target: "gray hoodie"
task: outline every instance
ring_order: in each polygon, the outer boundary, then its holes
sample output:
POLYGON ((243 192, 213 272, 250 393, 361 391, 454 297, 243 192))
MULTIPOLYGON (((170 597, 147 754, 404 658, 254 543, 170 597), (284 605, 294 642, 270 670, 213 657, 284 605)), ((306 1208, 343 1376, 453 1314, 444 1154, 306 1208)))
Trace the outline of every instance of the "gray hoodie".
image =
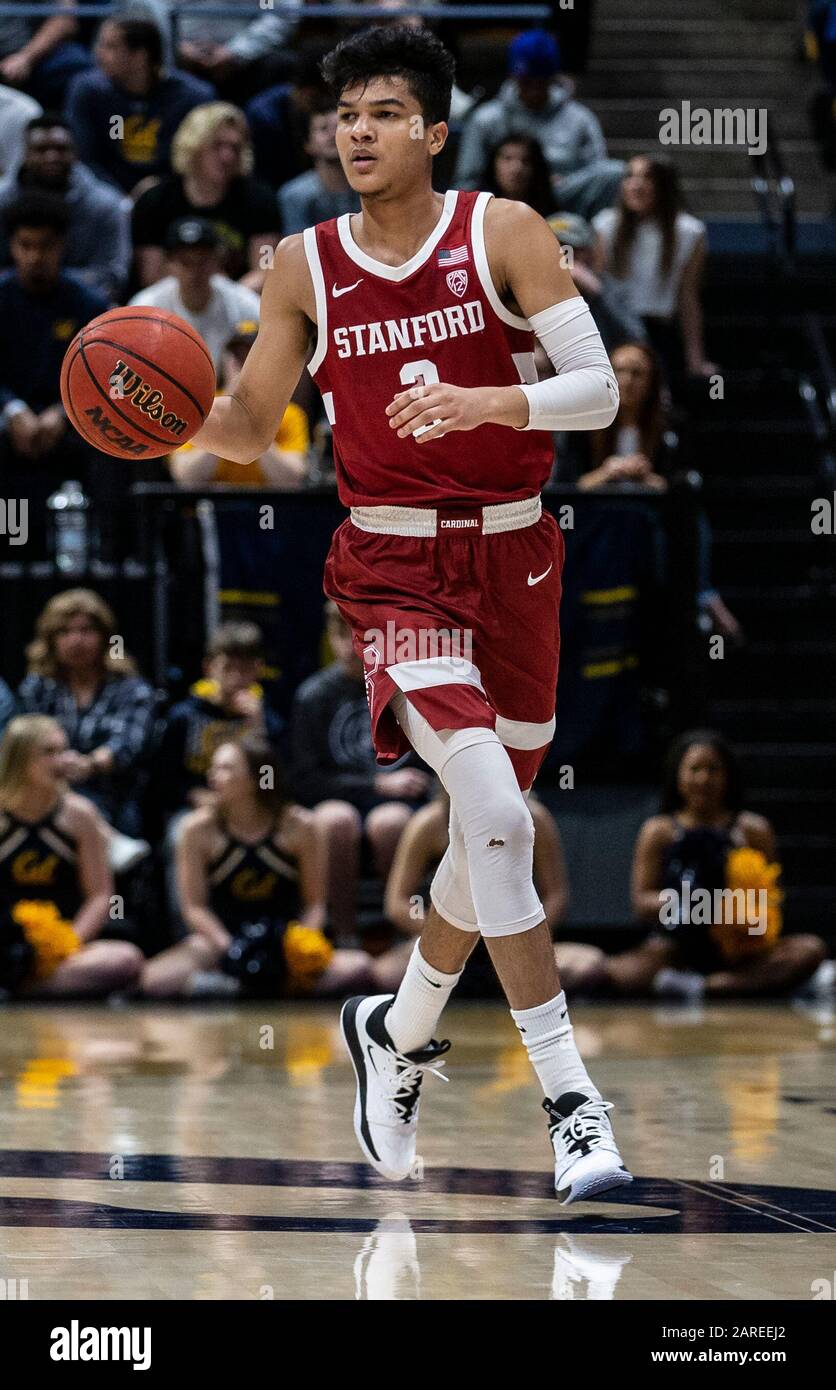
MULTIPOLYGON (((88 286, 98 289, 118 301, 124 289, 131 258, 130 221, 131 200, 100 180, 82 162, 76 161, 71 170, 68 189, 63 197, 69 216, 63 267, 73 271, 88 286)), ((20 182, 20 169, 0 179, 0 214, 23 193, 36 190, 37 185, 20 182)), ((5 233, 0 224, 0 265, 7 266, 10 261, 9 249, 5 233)))
POLYGON ((543 110, 534 113, 520 101, 516 79, 508 79, 502 86, 496 98, 477 107, 466 122, 458 152, 454 181, 457 187, 474 189, 482 186, 486 178, 485 167, 491 148, 512 134, 531 135, 540 141, 551 175, 564 175, 575 172, 607 157, 606 145, 599 122, 591 110, 573 99, 564 86, 557 82, 552 85, 548 101, 543 110))

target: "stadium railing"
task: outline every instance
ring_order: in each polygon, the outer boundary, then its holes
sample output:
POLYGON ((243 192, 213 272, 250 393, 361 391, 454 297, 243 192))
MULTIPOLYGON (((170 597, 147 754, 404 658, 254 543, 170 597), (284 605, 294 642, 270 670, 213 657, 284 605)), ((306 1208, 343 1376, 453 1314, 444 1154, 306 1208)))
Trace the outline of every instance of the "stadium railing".
MULTIPOLYGON (((279 705, 286 706, 295 684, 320 664, 323 596, 321 587, 322 569, 333 531, 346 515, 333 491, 313 490, 291 493, 231 487, 190 490, 163 483, 136 483, 127 502, 134 513, 140 550, 132 563, 148 578, 145 611, 135 619, 143 625, 141 659, 146 673, 162 685, 176 684, 182 672, 199 669, 206 630, 218 616, 247 616, 263 622, 277 656, 279 705), (264 547, 253 542, 259 535, 258 508, 272 507, 271 542, 264 547), (221 519, 227 511, 226 531, 207 542, 206 514, 221 519)), ((571 703, 585 719, 591 696, 604 722, 608 680, 642 687, 641 699, 653 703, 660 726, 685 720, 699 692, 699 649, 696 622, 696 497, 691 488, 671 488, 670 492, 593 493, 564 486, 544 493, 543 503, 562 527, 567 547, 563 616, 565 661, 576 664, 579 682, 571 703)), ((136 603, 136 588, 128 577, 126 599, 136 603)), ((579 732, 573 746, 585 741, 579 732)))
MULTIPOLYGON (((461 19, 471 21, 510 20, 524 24, 533 21, 547 21, 551 19, 551 7, 546 4, 451 4, 411 3, 408 12, 430 19, 443 20, 461 19)), ((331 3, 327 1, 314 7, 301 3, 282 6, 280 12, 282 18, 303 20, 384 18, 390 20, 394 17, 392 10, 383 5, 370 3, 331 3)), ((32 3, 0 3, 0 17, 27 18, 48 18, 55 15, 68 16, 68 6, 52 0, 39 0, 32 3)), ((113 4, 86 3, 70 6, 72 16, 79 19, 102 18, 113 14, 113 4)), ((221 4, 200 6, 200 16, 210 18, 242 18, 240 6, 221 4)), ((181 4, 171 4, 170 11, 175 27, 180 16, 190 13, 194 7, 186 1, 181 4)), ((255 7, 258 11, 252 18, 268 11, 255 7)))
POLYGON ((797 246, 796 190, 794 181, 784 163, 777 135, 770 129, 769 139, 764 153, 750 153, 751 169, 751 187, 763 221, 770 234, 773 251, 790 268, 794 263, 797 246))

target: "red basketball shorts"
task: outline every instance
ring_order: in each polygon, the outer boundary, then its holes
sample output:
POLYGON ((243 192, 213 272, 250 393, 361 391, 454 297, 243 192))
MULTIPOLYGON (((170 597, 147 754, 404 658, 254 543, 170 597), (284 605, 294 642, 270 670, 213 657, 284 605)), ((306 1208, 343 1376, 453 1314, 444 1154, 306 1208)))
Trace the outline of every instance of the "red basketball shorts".
POLYGON ((387 765, 402 756, 410 746, 388 703, 399 690, 435 730, 478 727, 494 729, 510 756, 521 789, 531 786, 553 736, 559 649, 559 608, 564 547, 562 535, 551 514, 541 512, 539 498, 481 508, 428 510, 396 507, 357 508, 335 533, 325 568, 324 589, 351 628, 355 650, 363 661, 377 763, 387 765))

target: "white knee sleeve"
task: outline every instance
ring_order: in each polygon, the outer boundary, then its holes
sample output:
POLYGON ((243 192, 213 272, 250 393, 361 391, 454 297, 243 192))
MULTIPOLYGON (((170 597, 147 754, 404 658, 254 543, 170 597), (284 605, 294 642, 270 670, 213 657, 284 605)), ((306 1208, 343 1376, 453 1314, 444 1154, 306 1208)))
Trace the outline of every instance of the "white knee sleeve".
POLYGON ((479 927, 471 890, 466 847, 460 823, 451 802, 448 848, 438 866, 430 887, 430 897, 438 912, 448 921, 463 930, 478 932, 479 927))
POLYGON ((431 887, 431 899, 441 915, 463 930, 478 930, 485 936, 501 936, 529 930, 544 919, 544 911, 533 884, 533 822, 506 750, 493 730, 476 728, 435 732, 424 718, 400 694, 391 701, 394 713, 416 751, 436 771, 451 798, 451 841, 431 887))

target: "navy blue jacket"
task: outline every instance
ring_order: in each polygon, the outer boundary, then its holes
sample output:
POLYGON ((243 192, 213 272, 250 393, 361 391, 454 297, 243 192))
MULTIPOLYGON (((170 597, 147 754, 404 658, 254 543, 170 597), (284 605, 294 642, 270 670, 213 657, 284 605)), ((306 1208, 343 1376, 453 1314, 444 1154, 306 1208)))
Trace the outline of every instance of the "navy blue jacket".
POLYGON ((76 142, 79 158, 100 177, 129 193, 144 177, 169 173, 169 158, 172 139, 183 118, 196 106, 216 99, 213 85, 174 68, 164 73, 160 81, 146 97, 135 96, 118 86, 98 70, 78 74, 70 84, 67 100, 67 115, 76 142), (122 138, 112 138, 114 116, 123 120, 122 138))
POLYGON ((67 347, 80 328, 110 307, 108 297, 85 285, 71 272, 61 271, 53 289, 44 295, 35 295, 25 291, 14 268, 0 272, 0 324, 6 326, 6 331, 0 332, 0 411, 12 400, 20 399, 38 413, 60 401, 60 370, 67 347))

